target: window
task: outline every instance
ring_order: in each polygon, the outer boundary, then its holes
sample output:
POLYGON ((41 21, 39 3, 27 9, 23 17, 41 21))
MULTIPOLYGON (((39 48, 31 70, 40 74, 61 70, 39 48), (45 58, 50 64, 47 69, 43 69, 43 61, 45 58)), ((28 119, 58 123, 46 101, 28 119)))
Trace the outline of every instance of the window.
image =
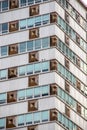
POLYGON ((18 126, 23 126, 25 122, 25 118, 24 115, 21 115, 17 117, 17 120, 18 126))
POLYGON ((33 118, 33 114, 31 112, 30 114, 26 114, 25 116, 26 122, 26 126, 28 124, 32 124, 33 118))
POLYGON ((6 93, 2 93, 1 95, 0 93, 0 104, 6 103, 6 99, 7 99, 6 93))
POLYGON ((3 23, 2 26, 2 34, 4 34, 8 32, 8 23, 3 23))
POLYGON ((4 0, 3 2, 2 0, 2 11, 8 10, 8 0, 4 0))
POLYGON ((37 40, 35 40, 35 50, 41 49, 41 40, 39 39, 37 40))
POLYGON ((18 68, 19 77, 20 76, 22 76, 26 74, 26 67, 24 66, 22 66, 18 68))
POLYGON ((26 52, 26 42, 22 42, 24 43, 20 43, 19 46, 19 52, 21 53, 26 52))
POLYGON ((41 63, 36 63, 38 64, 34 64, 34 72, 37 73, 41 72, 41 63))
POLYGON ((40 26, 41 24, 41 16, 39 16, 35 18, 35 26, 40 26))
POLYGON ((41 114, 41 112, 38 112, 34 113, 33 117, 34 115, 34 123, 39 123, 41 119, 40 120, 41 114))
POLYGON ((26 29, 27 22, 25 18, 24 20, 20 20, 19 25, 20 30, 25 29, 26 29))
POLYGON ((34 94, 34 88, 30 88, 26 90, 26 97, 27 99, 32 98, 33 98, 34 94))
POLYGON ((49 95, 49 86, 43 86, 41 87, 42 91, 42 96, 46 96, 49 95))
POLYGON ((58 42, 58 38, 55 36, 51 36, 50 39, 50 46, 57 46, 58 42))
POLYGON ((49 119, 49 111, 42 111, 41 116, 41 118, 42 122, 48 121, 49 119))
POLYGON ((5 56, 8 55, 8 47, 7 46, 3 46, 2 48, 1 46, 1 56, 5 56))
POLYGON ((50 70, 57 70, 57 64, 58 64, 56 60, 51 60, 50 63, 50 70))
POLYGON ((34 4, 34 0, 28 0, 28 5, 34 4))
POLYGON ((2 80, 7 78, 7 70, 1 70, 0 73, 0 79, 2 80))
POLYGON ((27 65, 26 67, 27 71, 26 69, 27 72, 27 75, 32 74, 33 74, 34 69, 34 65, 30 64, 31 65, 27 65))
POLYGON ((50 110, 50 121, 56 120, 57 122, 58 117, 58 113, 56 109, 52 109, 54 110, 50 110))
POLYGON ((55 84, 51 84, 50 87, 50 93, 51 95, 55 95, 56 94, 57 96, 57 85, 55 84))
POLYGON ((26 0, 20 0, 20 6, 26 6, 26 0))
POLYGON ((32 18, 27 19, 27 26, 28 28, 33 27, 34 27, 35 23, 35 18, 34 17, 32 18))
POLYGON ((34 90, 34 97, 40 97, 41 92, 41 88, 37 87, 35 87, 34 90))
POLYGON ((44 25, 45 24, 49 23, 50 19, 50 15, 48 13, 47 15, 43 15, 42 17, 42 21, 44 25))
POLYGON ((43 38, 42 41, 42 48, 48 48, 50 43, 50 39, 48 38, 43 38))
POLYGON ((32 41, 28 41, 27 44, 27 51, 29 51, 33 50, 34 42, 32 41))
POLYGON ((21 90, 17 92, 17 96, 18 100, 24 100, 25 98, 25 90, 21 90))
POLYGON ((5 118, 1 118, 3 119, 0 119, 0 129, 5 129, 5 123, 6 125, 5 118))
POLYGON ((42 62, 42 66, 41 64, 42 68, 42 72, 48 71, 49 69, 49 62, 42 62))

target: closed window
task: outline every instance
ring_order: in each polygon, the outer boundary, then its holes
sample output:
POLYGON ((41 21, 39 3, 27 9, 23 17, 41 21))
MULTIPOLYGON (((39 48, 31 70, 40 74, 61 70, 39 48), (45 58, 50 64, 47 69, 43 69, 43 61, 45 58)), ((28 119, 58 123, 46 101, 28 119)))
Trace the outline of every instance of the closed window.
POLYGON ((26 52, 26 42, 22 42, 24 43, 19 44, 19 52, 21 53, 26 52))
POLYGON ((17 117, 17 120, 18 126, 23 126, 25 122, 25 118, 24 115, 21 115, 17 117))
POLYGON ((49 62, 42 62, 42 72, 48 71, 49 69, 49 62))
POLYGON ((26 19, 24 20, 20 20, 19 25, 20 30, 25 29, 26 29, 27 22, 26 19))
POLYGON ((1 118, 3 119, 0 119, 0 129, 5 129, 5 123, 6 125, 5 118, 1 118))
POLYGON ((19 73, 18 71, 20 77, 21 76, 22 76, 26 74, 26 67, 24 66, 22 66, 18 68, 19 73))
POLYGON ((49 119, 49 111, 42 111, 41 116, 41 118, 42 122, 48 121, 49 119))
POLYGON ((27 72, 27 76, 29 74, 33 74, 34 69, 34 65, 30 64, 31 65, 27 65, 26 67, 27 71, 26 69, 27 72))
POLYGON ((40 40, 35 40, 35 50, 41 49, 41 40, 39 39, 40 40))
POLYGON ((28 89, 26 91, 26 98, 28 99, 29 98, 33 98, 34 94, 34 89, 32 88, 28 89))
POLYGON ((3 23, 2 26, 2 34, 4 34, 8 32, 8 23, 3 23))
POLYGON ((43 15, 42 18, 43 25, 44 24, 46 24, 50 22, 50 15, 48 13, 47 15, 43 15))
POLYGON ((2 11, 8 10, 8 0, 4 0, 3 2, 2 0, 2 11))
POLYGON ((49 95, 49 86, 42 86, 41 90, 42 88, 42 96, 46 96, 49 95))
POLYGON ((35 88, 34 89, 34 97, 40 97, 41 92, 41 88, 37 87, 35 88))
POLYGON ((35 18, 33 17, 34 18, 27 19, 27 27, 29 28, 34 26, 35 24, 35 18))
POLYGON ((34 42, 32 41, 28 41, 27 44, 27 51, 32 51, 34 46, 34 42))
POLYGON ((20 0, 20 6, 26 6, 26 0, 20 0))
POLYGON ((33 114, 29 113, 31 114, 27 114, 25 115, 26 121, 26 125, 31 124, 32 124, 33 118, 33 114))
POLYGON ((7 78, 7 70, 1 70, 0 73, 0 79, 2 80, 7 78))
POLYGON ((34 115, 34 123, 39 123, 41 119, 41 113, 39 112, 35 112, 37 113, 34 113, 33 117, 34 115))
POLYGON ((35 18, 35 26, 40 26, 41 24, 41 16, 39 16, 35 18))
POLYGON ((6 93, 2 93, 1 95, 0 93, 0 104, 6 103, 6 97, 7 99, 6 93))
POLYGON ((28 5, 30 5, 34 4, 34 0, 28 0, 28 5))
POLYGON ((36 63, 38 64, 34 64, 34 72, 37 73, 41 72, 41 63, 36 63))
POLYGON ((8 55, 8 47, 7 46, 3 46, 2 48, 1 46, 1 56, 5 56, 8 55))
POLYGON ((42 48, 48 48, 50 44, 50 39, 48 38, 43 38, 42 41, 42 48))
POLYGON ((25 98, 25 90, 21 90, 17 92, 17 96, 18 100, 24 100, 25 98))

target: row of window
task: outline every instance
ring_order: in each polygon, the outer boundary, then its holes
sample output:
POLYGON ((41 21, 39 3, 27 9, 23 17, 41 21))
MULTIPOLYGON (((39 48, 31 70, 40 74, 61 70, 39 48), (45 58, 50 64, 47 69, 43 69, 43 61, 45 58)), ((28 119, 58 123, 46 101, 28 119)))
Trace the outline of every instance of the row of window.
POLYGON ((66 10, 78 23, 79 24, 86 30, 87 30, 87 23, 86 22, 82 17, 75 9, 75 8, 70 5, 68 1, 67 3, 67 0, 57 0, 58 3, 62 6, 63 6, 64 10, 65 8, 66 10))
POLYGON ((0 34, 6 34, 10 32, 21 30, 35 27, 40 26, 46 24, 48 24, 50 21, 50 14, 46 14, 44 15, 35 17, 24 19, 23 20, 15 21, 8 23, 4 23, 0 25, 0 34))
POLYGON ((37 86, 38 87, 29 88, 16 91, 9 92, 0 94, 0 104, 4 104, 9 103, 22 101, 23 99, 23 101, 27 99, 34 99, 45 96, 51 95, 55 95, 55 94, 68 104, 69 106, 80 114, 82 114, 80 115, 87 119, 87 110, 83 107, 72 97, 66 92, 61 88, 56 85, 57 84, 53 84, 51 85, 37 86), (78 105, 80 109, 78 112, 78 107, 77 107, 78 105))
MULTIPOLYGON (((62 124, 64 127, 69 129, 70 130, 75 129, 73 130, 78 130, 79 127, 73 122, 64 115, 55 109, 51 109, 53 110, 48 110, 36 112, 24 114, 23 115, 19 115, 11 117, 4 118, 0 119, 0 129, 7 128, 12 128, 16 127, 27 126, 37 124, 46 122, 50 121, 54 121, 55 120, 62 124)), ((81 127, 80 130, 82 130, 81 127)))
POLYGON ((83 62, 71 49, 70 50, 68 46, 66 46, 59 38, 58 46, 59 50, 61 50, 63 54, 64 52, 65 57, 66 56, 74 63, 79 67, 80 67, 83 72, 87 73, 87 67, 86 63, 83 62))
POLYGON ((0 12, 3 12, 8 10, 22 7, 31 5, 36 4, 42 3, 50 0, 4 0, 0 2, 0 12))
POLYGON ((78 35, 66 22, 59 16, 58 19, 58 23, 59 27, 63 29, 75 42, 77 42, 78 45, 83 49, 85 49, 83 50, 87 52, 87 45, 85 41, 81 38, 82 37, 78 35))
MULTIPOLYGON (((51 70, 55 70, 59 72, 62 76, 70 82, 72 82, 70 83, 78 88, 77 81, 78 81, 76 77, 68 70, 62 65, 55 60, 50 60, 52 61, 47 61, 43 62, 35 63, 22 66, 9 68, 8 69, 0 70, 0 80, 2 80, 14 78, 23 76, 27 75, 26 76, 28 75, 41 73, 50 71, 51 70)), ((84 85, 82 82, 80 86, 80 84, 78 85, 82 88, 79 88, 80 92, 81 90, 84 91, 84 85)))

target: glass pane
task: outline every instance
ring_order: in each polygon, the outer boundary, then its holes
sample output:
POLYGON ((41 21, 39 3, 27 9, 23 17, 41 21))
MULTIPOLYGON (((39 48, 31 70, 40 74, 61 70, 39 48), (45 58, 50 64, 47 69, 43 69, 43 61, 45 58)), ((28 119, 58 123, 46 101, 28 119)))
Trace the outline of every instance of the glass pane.
POLYGON ((49 86, 42 86, 42 96, 45 96, 49 94, 49 86))
POLYGON ((41 49, 41 40, 39 39, 40 40, 36 40, 35 43, 35 51, 37 49, 41 49))
POLYGON ((35 0, 35 3, 37 3, 41 2, 41 0, 35 0))
POLYGON ((0 119, 0 129, 6 128, 5 127, 5 118, 1 118, 3 119, 0 119))
POLYGON ((7 10, 8 10, 8 0, 4 0, 3 2, 2 0, 2 11, 7 10))
POLYGON ((21 76, 25 75, 26 71, 26 67, 24 66, 18 68, 19 76, 21 76))
POLYGON ((28 0, 28 5, 34 4, 34 0, 28 0))
POLYGON ((26 114, 25 116, 26 120, 26 124, 32 124, 33 118, 32 119, 32 114, 26 114))
POLYGON ((24 115, 21 115, 17 117, 18 121, 16 122, 18 122, 18 126, 24 125, 25 122, 24 115))
POLYGON ((41 113, 40 112, 36 112, 35 114, 34 112, 34 123, 39 123, 40 121, 41 113))
POLYGON ((9 32, 8 31, 8 23, 3 23, 2 26, 2 34, 9 32))
POLYGON ((0 3, 0 13, 1 11, 1 1, 0 3))
POLYGON ((7 47, 8 46, 4 46, 2 47, 1 48, 1 56, 6 56, 8 54, 7 50, 8 52, 7 47))
POLYGON ((41 90, 40 87, 36 87, 35 89, 34 87, 34 97, 40 97, 41 90))
POLYGON ((26 66, 27 68, 26 67, 27 71, 26 69, 27 75, 32 74, 33 74, 34 67, 35 66, 31 64, 26 66))
POLYGON ((20 53, 25 52, 26 52, 26 42, 22 42, 24 43, 19 44, 19 51, 20 53))
POLYGON ((27 89, 26 92, 26 98, 28 99, 29 98, 33 98, 34 93, 34 89, 33 88, 31 89, 27 89))
POLYGON ((0 94, 0 104, 1 104, 6 102, 6 93, 2 94, 0 94))
POLYGON ((35 18, 35 26, 40 26, 41 24, 41 16, 39 16, 35 18))
POLYGON ((41 72, 41 63, 36 63, 38 64, 34 64, 34 69, 35 73, 37 73, 41 72))
POLYGON ((28 41, 27 44, 27 51, 29 51, 33 50, 33 41, 28 41))
POLYGON ((25 98, 25 90, 21 90, 19 91, 18 91, 17 95, 18 97, 17 96, 18 100, 24 100, 25 98))
POLYGON ((47 15, 43 15, 42 17, 42 21, 44 25, 45 24, 49 23, 50 19, 50 15, 48 13, 47 15))
POLYGON ((43 111, 41 114, 41 118, 42 122, 50 120, 49 119, 49 111, 43 111))
POLYGON ((25 20, 21 20, 19 23, 20 30, 21 29, 26 29, 26 24, 27 26, 26 20, 25 18, 25 20))
POLYGON ((49 62, 43 62, 42 65, 42 71, 44 72, 49 70, 49 62))
POLYGON ((43 38, 42 41, 42 48, 48 48, 49 47, 50 39, 48 38, 43 38))
POLYGON ((31 19, 27 19, 27 27, 29 28, 34 26, 35 22, 35 18, 29 18, 31 19))
POLYGON ((61 122, 62 122, 62 114, 60 113, 58 113, 58 121, 61 122))
POLYGON ((20 6, 26 6, 26 0, 20 0, 20 6))
POLYGON ((7 70, 1 70, 0 73, 0 79, 6 79, 7 75, 7 70))

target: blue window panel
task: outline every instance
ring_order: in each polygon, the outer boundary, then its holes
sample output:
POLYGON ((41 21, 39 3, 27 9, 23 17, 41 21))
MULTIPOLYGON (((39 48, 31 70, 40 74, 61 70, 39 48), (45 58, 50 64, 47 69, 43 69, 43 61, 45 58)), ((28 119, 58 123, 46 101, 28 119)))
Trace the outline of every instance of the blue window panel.
POLYGON ((35 18, 35 26, 40 26, 41 24, 41 16, 39 16, 35 18))
POLYGON ((38 112, 34 113, 33 117, 34 117, 33 121, 34 119, 34 123, 39 123, 41 119, 40 120, 41 116, 41 112, 38 112))
POLYGON ((18 100, 24 100, 25 98, 25 90, 21 90, 17 92, 17 96, 18 100))
POLYGON ((36 40, 35 43, 35 50, 41 49, 41 40, 39 39, 40 40, 36 40))
POLYGON ((26 0, 20 0, 20 6, 26 6, 26 0))
POLYGON ((30 114, 27 114, 25 115, 26 121, 27 126, 28 124, 32 124, 33 118, 33 114, 31 112, 30 114))
POLYGON ((42 48, 48 48, 50 45, 50 39, 48 38, 43 38, 42 41, 42 48))
POLYGON ((34 4, 34 0, 28 0, 28 5, 30 5, 34 4))
POLYGON ((6 102, 6 93, 2 93, 4 94, 0 94, 0 104, 2 104, 6 102))
POLYGON ((2 24, 0 24, 0 34, 2 34, 2 24))
POLYGON ((18 68, 19 74, 19 76, 21 76, 25 75, 26 71, 26 68, 27 67, 23 66, 18 68))
POLYGON ((41 118, 42 122, 48 121, 49 119, 49 111, 44 111, 42 112, 41 113, 41 118))
POLYGON ((34 42, 32 41, 28 41, 27 44, 27 51, 32 51, 33 49, 33 48, 34 44, 33 46, 34 42))
POLYGON ((42 88, 42 96, 46 96, 49 95, 49 86, 42 86, 41 90, 42 88))
POLYGON ((2 34, 9 32, 8 31, 8 23, 3 23, 2 26, 2 34))
MULTIPOLYGON (((65 121, 66 127, 69 128, 69 121, 66 117, 65 121)), ((73 129, 72 128, 72 130, 73 130, 73 129)))
POLYGON ((35 3, 40 3, 42 1, 40 0, 35 0, 35 3))
POLYGON ((73 130, 73 122, 69 120, 69 129, 72 130, 73 130))
POLYGON ((1 70, 0 73, 0 79, 2 80, 7 78, 7 70, 1 70))
POLYGON ((17 117, 17 120, 18 126, 23 126, 25 123, 25 119, 24 115, 21 115, 17 117))
POLYGON ((31 89, 27 89, 26 92, 26 97, 27 99, 32 98, 33 98, 34 92, 34 88, 29 88, 31 89))
POLYGON ((26 42, 22 42, 24 43, 19 44, 19 52, 21 53, 26 52, 26 42))
POLYGON ((62 114, 60 113, 58 113, 58 120, 61 124, 62 122, 62 114))
POLYGON ((5 129, 5 125, 6 121, 5 120, 7 119, 3 118, 1 119, 0 120, 0 129, 5 129))
POLYGON ((27 19, 27 28, 34 27, 35 23, 35 18, 29 18, 31 19, 27 19))
POLYGON ((35 89, 34 87, 34 97, 40 97, 41 92, 41 88, 40 87, 36 87, 35 89))
POLYGON ((50 22, 50 15, 48 13, 47 15, 43 15, 42 18, 43 25, 44 24, 46 24, 50 22))
POLYGON ((20 20, 19 25, 20 30, 25 29, 26 29, 27 22, 26 18, 25 20, 20 20))
POLYGON ((49 69, 49 62, 43 62, 42 65, 42 72, 48 71, 49 69))
POLYGON ((3 2, 2 0, 2 11, 8 10, 8 0, 4 0, 3 2))
POLYGON ((33 74, 34 69, 34 65, 30 64, 31 65, 27 65, 26 68, 27 75, 32 74, 33 74))
POLYGON ((2 48, 1 46, 1 56, 6 56, 8 53, 7 46, 3 46, 2 48))
POLYGON ((1 11, 1 1, 0 3, 0 13, 1 11))
POLYGON ((34 64, 34 72, 37 73, 41 72, 41 63, 36 63, 38 64, 34 64))

